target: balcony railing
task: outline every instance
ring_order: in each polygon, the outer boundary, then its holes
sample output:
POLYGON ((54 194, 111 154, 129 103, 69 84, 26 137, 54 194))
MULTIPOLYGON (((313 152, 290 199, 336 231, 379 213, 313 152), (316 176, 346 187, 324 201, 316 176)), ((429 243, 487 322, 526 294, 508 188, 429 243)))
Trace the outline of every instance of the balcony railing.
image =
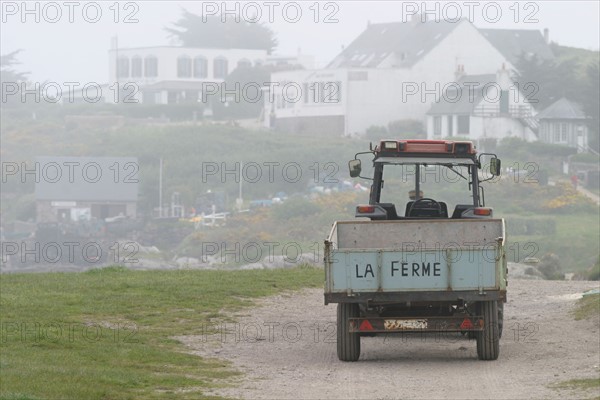
POLYGON ((500 105, 481 105, 476 107, 473 111, 473 116, 484 117, 499 117, 524 118, 530 118, 533 116, 531 112, 531 107, 524 105, 513 105, 509 106, 507 112, 501 112, 500 105))

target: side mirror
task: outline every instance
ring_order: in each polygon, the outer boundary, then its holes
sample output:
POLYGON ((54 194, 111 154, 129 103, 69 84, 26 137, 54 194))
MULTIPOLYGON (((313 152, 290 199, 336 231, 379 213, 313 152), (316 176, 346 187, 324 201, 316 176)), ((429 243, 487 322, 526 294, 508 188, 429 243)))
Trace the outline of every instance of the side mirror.
POLYGON ((361 161, 358 159, 353 159, 355 160, 350 160, 348 164, 350 176, 353 178, 359 176, 361 172, 361 161))
POLYGON ((501 160, 496 157, 493 157, 490 161, 490 173, 494 176, 500 176, 501 172, 501 160))

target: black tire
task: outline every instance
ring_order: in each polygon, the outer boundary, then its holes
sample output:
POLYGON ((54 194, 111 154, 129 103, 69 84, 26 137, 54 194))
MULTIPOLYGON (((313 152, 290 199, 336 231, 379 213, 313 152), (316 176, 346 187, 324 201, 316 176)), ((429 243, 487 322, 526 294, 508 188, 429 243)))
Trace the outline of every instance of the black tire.
POLYGON ((352 303, 339 303, 337 307, 337 354, 340 361, 358 361, 360 354, 360 335, 357 333, 349 333, 349 318, 355 318, 359 317, 359 308, 358 304, 352 303))
POLYGON ((504 304, 503 302, 499 302, 498 305, 498 337, 500 338, 502 337, 503 327, 504 308, 504 304))
POLYGON ((479 312, 482 316, 484 321, 484 330, 477 332, 476 338, 477 342, 477 352, 479 360, 496 360, 499 354, 498 306, 496 301, 485 301, 479 303, 479 312))

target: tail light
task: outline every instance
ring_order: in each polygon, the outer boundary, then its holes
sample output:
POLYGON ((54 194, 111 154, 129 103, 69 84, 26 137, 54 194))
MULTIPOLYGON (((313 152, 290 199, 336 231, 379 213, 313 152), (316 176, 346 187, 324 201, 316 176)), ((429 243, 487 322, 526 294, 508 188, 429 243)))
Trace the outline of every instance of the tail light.
POLYGON ((483 216, 491 216, 492 214, 492 209, 490 208, 479 207, 474 209, 474 215, 483 216))
POLYGON ((361 213, 365 214, 374 213, 375 211, 375 206, 371 205, 358 205, 356 209, 357 213, 361 213))

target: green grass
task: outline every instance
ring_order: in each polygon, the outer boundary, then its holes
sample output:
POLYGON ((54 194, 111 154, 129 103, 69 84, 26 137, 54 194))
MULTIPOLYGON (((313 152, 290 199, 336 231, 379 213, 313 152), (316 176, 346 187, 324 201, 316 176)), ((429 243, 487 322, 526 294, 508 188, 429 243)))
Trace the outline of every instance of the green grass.
POLYGON ((323 281, 323 270, 308 268, 264 271, 131 271, 116 267, 82 273, 19 274, 1 276, 0 306, 2 310, 0 348, 1 398, 14 399, 58 398, 81 399, 102 399, 202 397, 204 389, 227 384, 237 373, 225 362, 186 354, 183 346, 172 336, 201 334, 203 325, 226 318, 225 313, 253 305, 253 299, 286 290, 320 286, 323 281))
MULTIPOLYGON (((598 378, 574 379, 557 383, 550 386, 559 389, 565 389, 581 391, 595 391, 596 395, 588 398, 595 400, 600 399, 600 396, 598 395, 600 388, 600 377, 598 378)), ((576 398, 583 398, 580 394, 576 398)))
POLYGON ((594 294, 585 296, 578 301, 577 306, 573 313, 576 320, 588 319, 596 316, 600 315, 600 294, 594 294))
POLYGON ((544 215, 544 217, 555 218, 556 222, 556 233, 545 235, 513 235, 508 237, 507 255, 510 261, 518 261, 528 256, 532 256, 540 258, 547 253, 557 254, 560 258, 560 264, 563 272, 583 272, 595 263, 598 257, 598 243, 600 239, 600 233, 598 229, 598 213, 581 213, 568 215, 544 215))
POLYGON ((600 389, 600 378, 589 378, 587 379, 574 379, 567 381, 562 382, 557 385, 557 387, 576 389, 600 389))

